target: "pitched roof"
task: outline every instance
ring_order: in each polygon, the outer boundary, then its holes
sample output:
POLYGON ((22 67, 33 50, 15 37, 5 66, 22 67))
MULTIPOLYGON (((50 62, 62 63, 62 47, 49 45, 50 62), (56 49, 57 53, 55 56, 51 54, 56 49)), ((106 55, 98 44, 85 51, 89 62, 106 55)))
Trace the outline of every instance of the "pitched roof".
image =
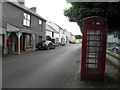
POLYGON ((56 33, 60 33, 54 29, 51 25, 47 24, 46 25, 46 29, 47 31, 51 31, 52 33, 52 31, 56 33))
POLYGON ((40 16, 40 15, 33 11, 29 8, 24 5, 19 4, 17 1, 14 2, 10 0, 5 0, 5 2, 7 2, 15 6, 28 12, 32 14, 37 17, 46 22, 47 20, 40 16))

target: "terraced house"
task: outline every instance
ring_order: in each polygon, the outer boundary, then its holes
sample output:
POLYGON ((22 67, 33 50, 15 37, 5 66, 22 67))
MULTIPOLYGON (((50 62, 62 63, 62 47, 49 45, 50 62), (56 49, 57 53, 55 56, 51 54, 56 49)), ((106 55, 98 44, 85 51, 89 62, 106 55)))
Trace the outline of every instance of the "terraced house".
POLYGON ((46 25, 46 39, 49 40, 50 40, 57 45, 59 45, 59 27, 58 27, 52 22, 47 22, 46 25))
POLYGON ((24 51, 33 50, 34 52, 35 48, 35 44, 40 41, 42 40, 46 40, 46 28, 45 30, 46 24, 46 20, 36 13, 36 7, 29 8, 25 6, 25 4, 24 0, 22 2, 18 1, 16 2, 12 2, 8 0, 6 1, 8 2, 2 2, 2 30, 1 34, 2 36, 2 40, 3 54, 12 53, 19 54, 24 51))

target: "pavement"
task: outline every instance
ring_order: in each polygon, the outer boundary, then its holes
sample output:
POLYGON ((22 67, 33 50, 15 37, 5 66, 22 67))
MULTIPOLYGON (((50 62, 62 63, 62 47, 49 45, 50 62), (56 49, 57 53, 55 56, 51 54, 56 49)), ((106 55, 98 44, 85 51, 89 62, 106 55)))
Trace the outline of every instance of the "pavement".
MULTIPOLYGON (((77 68, 76 66, 75 72, 72 79, 71 83, 68 84, 67 88, 119 88, 120 84, 119 86, 119 80, 118 75, 119 71, 118 68, 108 61, 106 61, 105 74, 104 81, 93 81, 81 80, 80 77, 80 69, 78 68, 80 65, 79 61, 77 64, 77 68)), ((119 75, 120 77, 120 74, 119 75)))

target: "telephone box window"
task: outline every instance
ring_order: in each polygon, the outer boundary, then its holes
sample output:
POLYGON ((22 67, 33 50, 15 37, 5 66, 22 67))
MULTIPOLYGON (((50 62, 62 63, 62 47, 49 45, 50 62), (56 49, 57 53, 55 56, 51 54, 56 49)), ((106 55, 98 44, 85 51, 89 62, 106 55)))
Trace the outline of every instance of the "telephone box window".
POLYGON ((87 40, 101 40, 101 36, 89 36, 88 35, 87 40))
POLYGON ((91 59, 89 59, 91 58, 87 59, 87 63, 98 63, 98 59, 97 58, 91 59))
POLYGON ((87 34, 90 35, 100 35, 101 34, 100 30, 87 30, 87 34))
POLYGON ((96 47, 92 48, 94 47, 87 47, 87 51, 92 52, 99 52, 103 49, 96 47))
POLYGON ((97 69, 98 67, 98 65, 96 64, 87 64, 87 68, 93 68, 97 69))
POLYGON ((94 41, 87 42, 87 45, 92 46, 99 46, 97 47, 101 46, 101 43, 103 42, 95 41, 94 41))
POLYGON ((88 52, 87 57, 97 58, 99 55, 98 53, 89 53, 88 52))

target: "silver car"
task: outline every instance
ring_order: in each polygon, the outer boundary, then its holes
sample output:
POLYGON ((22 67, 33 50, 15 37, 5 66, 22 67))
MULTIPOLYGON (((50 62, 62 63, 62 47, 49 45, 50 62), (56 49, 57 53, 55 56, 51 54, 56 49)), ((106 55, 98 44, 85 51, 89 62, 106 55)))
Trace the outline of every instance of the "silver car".
POLYGON ((115 53, 120 53, 120 43, 114 43, 108 48, 107 49, 115 53))

